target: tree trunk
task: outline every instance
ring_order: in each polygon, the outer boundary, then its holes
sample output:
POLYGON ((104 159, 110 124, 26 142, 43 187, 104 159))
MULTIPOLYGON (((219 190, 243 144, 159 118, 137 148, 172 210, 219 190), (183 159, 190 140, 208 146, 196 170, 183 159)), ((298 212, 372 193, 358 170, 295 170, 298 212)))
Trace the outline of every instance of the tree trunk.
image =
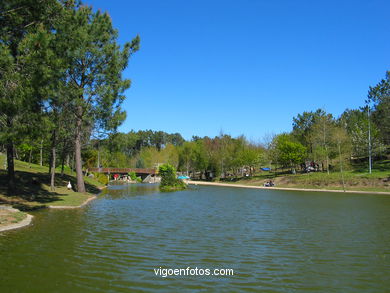
POLYGON ((63 177, 64 173, 65 158, 63 156, 61 159, 61 177, 63 177))
POLYGON ((53 130, 52 138, 51 157, 51 182, 50 189, 51 191, 55 191, 55 177, 56 159, 56 130, 53 130))
POLYGON ((14 148, 14 157, 18 160, 19 160, 18 151, 17 153, 17 148, 14 148))
POLYGON ((43 139, 41 140, 40 151, 40 166, 44 165, 43 164, 43 139))
POLYGON ((329 174, 329 157, 327 145, 326 140, 326 130, 325 119, 324 117, 323 124, 323 142, 326 154, 326 162, 327 166, 326 167, 328 176, 329 174))
POLYGON ((340 170, 342 178, 343 191, 345 192, 346 190, 344 176, 343 169, 342 160, 341 151, 340 142, 338 145, 339 156, 340 164, 340 170))
POLYGON ((100 168, 100 147, 98 143, 98 153, 97 164, 97 168, 100 168))
POLYGON ((51 174, 52 162, 53 156, 52 152, 50 152, 49 161, 49 172, 48 170, 49 176, 51 174))
POLYGON ((64 173, 65 158, 66 150, 66 143, 64 143, 61 157, 61 177, 63 177, 64 173))
POLYGON ((71 175, 73 175, 75 164, 74 160, 75 162, 75 154, 73 151, 72 158, 70 164, 71 171, 71 175))
POLYGON ((75 157, 76 169, 77 187, 77 191, 83 193, 85 192, 85 187, 82 170, 81 149, 81 130, 82 126, 81 113, 80 113, 82 109, 79 106, 78 111, 78 115, 76 123, 76 127, 75 146, 75 157))
POLYGON ((30 149, 29 158, 29 167, 30 167, 32 159, 32 148, 30 149))
POLYGON ((7 143, 7 161, 8 185, 8 189, 7 191, 8 195, 12 195, 15 193, 16 189, 15 179, 14 164, 14 148, 12 140, 9 139, 7 143))
POLYGON ((329 175, 330 174, 329 167, 329 158, 328 153, 326 158, 327 170, 327 174, 329 175))

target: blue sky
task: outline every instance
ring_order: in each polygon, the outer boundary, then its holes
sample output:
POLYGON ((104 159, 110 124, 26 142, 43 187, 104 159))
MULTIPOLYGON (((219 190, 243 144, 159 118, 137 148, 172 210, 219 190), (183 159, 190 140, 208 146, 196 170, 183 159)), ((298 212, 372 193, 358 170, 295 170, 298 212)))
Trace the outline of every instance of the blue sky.
POLYGON ((268 133, 278 133, 291 130, 293 117, 302 112, 323 108, 337 117, 347 108, 356 108, 363 105, 369 86, 378 83, 390 68, 390 46, 388 14, 390 10, 390 1, 373 0, 369 1, 317 1, 207 0, 186 1, 172 0, 115 1, 97 0, 87 0, 83 2, 109 13, 120 35, 119 43, 129 41, 138 33, 141 38, 141 49, 131 59, 123 76, 132 80, 132 86, 126 93, 127 98, 123 105, 128 117, 119 130, 124 132, 143 129, 162 130, 168 132, 179 132, 188 140, 193 135, 214 137, 222 131, 235 136, 242 134, 257 142, 268 133))

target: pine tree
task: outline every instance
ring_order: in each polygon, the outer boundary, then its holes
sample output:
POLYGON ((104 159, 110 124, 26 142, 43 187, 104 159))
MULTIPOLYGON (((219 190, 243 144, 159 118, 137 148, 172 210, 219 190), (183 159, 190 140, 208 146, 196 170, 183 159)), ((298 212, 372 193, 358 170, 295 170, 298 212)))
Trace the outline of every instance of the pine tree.
POLYGON ((36 62, 40 60, 45 60, 48 56, 49 31, 52 26, 52 20, 56 18, 59 2, 52 0, 35 1, 31 0, 10 0, 0 2, 0 123, 0 140, 6 145, 7 153, 8 177, 8 194, 15 194, 14 151, 15 142, 31 133, 34 128, 34 121, 38 120, 44 99, 47 94, 47 84, 48 72, 42 62, 36 62))
POLYGON ((104 129, 108 131, 116 128, 125 118, 125 114, 120 107, 125 98, 123 92, 130 87, 130 81, 122 78, 122 72, 127 66, 130 55, 138 50, 140 40, 138 36, 121 48, 116 41, 118 33, 112 26, 111 20, 107 13, 95 12, 89 7, 84 6, 78 7, 68 5, 67 11, 62 21, 56 28, 59 43, 63 46, 63 59, 67 69, 64 73, 62 92, 68 104, 72 109, 73 125, 68 126, 75 129, 74 139, 77 183, 78 192, 85 192, 85 188, 82 170, 81 152, 83 137, 88 137, 89 133, 85 133, 85 129, 104 129))

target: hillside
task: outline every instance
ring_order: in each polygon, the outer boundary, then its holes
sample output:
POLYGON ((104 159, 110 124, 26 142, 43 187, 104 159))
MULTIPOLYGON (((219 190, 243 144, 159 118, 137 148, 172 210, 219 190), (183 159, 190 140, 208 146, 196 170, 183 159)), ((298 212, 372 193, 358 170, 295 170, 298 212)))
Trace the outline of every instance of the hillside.
POLYGON ((60 176, 60 170, 56 170, 56 178, 55 182, 56 188, 54 192, 50 192, 50 176, 48 173, 48 167, 37 165, 15 160, 15 168, 16 184, 17 188, 15 196, 10 197, 6 195, 7 191, 7 174, 4 168, 5 155, 0 155, 0 203, 5 203, 10 204, 19 209, 23 210, 27 210, 51 206, 78 206, 87 200, 91 195, 96 194, 103 185, 91 178, 85 177, 87 193, 79 193, 72 190, 69 191, 66 186, 70 180, 74 187, 76 182, 75 173, 66 168, 64 176, 60 176))
MULTIPOLYGON (((262 185, 269 180, 273 180, 278 187, 326 189, 343 189, 342 177, 340 172, 336 171, 331 172, 328 174, 324 172, 302 173, 292 174, 289 171, 283 170, 276 173, 272 172, 261 172, 252 177, 240 178, 236 180, 232 180, 231 183, 254 185, 262 185)), ((379 191, 390 192, 390 160, 382 160, 375 163, 372 173, 371 175, 365 170, 365 166, 358 164, 352 166, 351 169, 343 172, 345 185, 346 190, 379 191)))

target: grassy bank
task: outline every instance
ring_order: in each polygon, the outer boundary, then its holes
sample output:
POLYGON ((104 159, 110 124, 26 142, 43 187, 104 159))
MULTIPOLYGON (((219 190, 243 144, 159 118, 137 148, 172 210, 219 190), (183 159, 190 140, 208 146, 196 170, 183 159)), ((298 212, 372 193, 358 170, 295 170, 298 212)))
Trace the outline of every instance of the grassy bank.
POLYGON ((51 206, 76 206, 80 205, 93 195, 99 192, 99 188, 104 185, 91 178, 85 177, 87 193, 80 193, 67 189, 67 184, 70 181, 74 187, 76 183, 75 173, 72 174, 70 170, 66 169, 63 176, 59 175, 61 170, 57 169, 55 184, 56 188, 54 192, 50 191, 50 176, 48 173, 48 167, 37 165, 15 160, 15 167, 16 183, 17 189, 15 195, 10 197, 6 195, 7 189, 7 174, 4 168, 4 154, 0 158, 0 203, 6 203, 21 210, 29 210, 51 206))
POLYGON ((27 216, 27 214, 23 212, 19 211, 11 211, 7 209, 0 209, 0 228, 5 227, 11 224, 15 224, 20 222, 26 218, 27 216))
MULTIPOLYGON (((256 186, 262 186, 266 181, 271 180, 279 187, 293 188, 316 189, 341 190, 343 189, 343 184, 342 177, 340 172, 334 171, 329 174, 325 172, 302 173, 293 174, 288 170, 281 170, 278 172, 264 172, 258 173, 251 177, 233 178, 225 180, 221 178, 221 182, 233 184, 238 184, 256 186)), ((367 191, 390 192, 390 160, 383 160, 382 162, 377 162, 371 175, 365 170, 365 166, 359 165, 355 165, 350 170, 343 172, 344 177, 345 189, 352 191, 367 191)))

